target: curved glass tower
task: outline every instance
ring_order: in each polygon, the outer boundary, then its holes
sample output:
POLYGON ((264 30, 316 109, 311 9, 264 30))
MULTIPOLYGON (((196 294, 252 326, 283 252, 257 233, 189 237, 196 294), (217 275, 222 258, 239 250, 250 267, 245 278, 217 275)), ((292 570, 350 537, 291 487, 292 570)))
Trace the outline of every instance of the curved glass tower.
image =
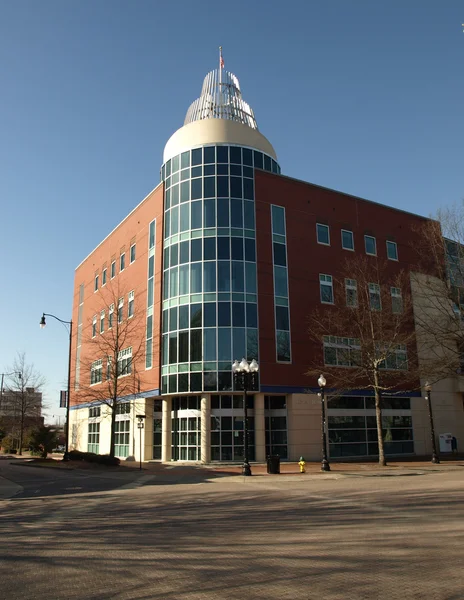
POLYGON ((201 95, 189 108, 183 127, 174 133, 166 145, 161 175, 165 185, 163 260, 162 395, 209 392, 230 392, 232 388, 231 364, 234 359, 259 359, 256 251, 256 228, 254 194, 254 169, 280 173, 274 150, 269 142, 258 130, 253 111, 242 98, 238 78, 222 69, 210 72, 205 78, 201 95))

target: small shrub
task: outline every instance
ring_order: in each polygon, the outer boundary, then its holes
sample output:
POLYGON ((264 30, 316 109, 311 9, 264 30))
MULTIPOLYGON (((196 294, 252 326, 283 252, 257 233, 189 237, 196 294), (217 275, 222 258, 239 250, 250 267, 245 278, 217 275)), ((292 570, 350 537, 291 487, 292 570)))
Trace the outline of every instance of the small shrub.
POLYGON ((77 450, 73 450, 69 452, 68 455, 69 460, 74 461, 80 461, 84 460, 85 453, 82 452, 77 450))
POLYGON ((110 466, 118 466, 120 463, 120 459, 116 457, 114 457, 107 455, 99 455, 98 458, 98 463, 103 465, 110 466))
POLYGON ((112 457, 108 455, 101 455, 90 452, 82 452, 77 450, 73 450, 68 453, 69 460, 74 461, 83 461, 91 463, 101 464, 107 466, 116 466, 120 464, 120 459, 116 457, 112 457))

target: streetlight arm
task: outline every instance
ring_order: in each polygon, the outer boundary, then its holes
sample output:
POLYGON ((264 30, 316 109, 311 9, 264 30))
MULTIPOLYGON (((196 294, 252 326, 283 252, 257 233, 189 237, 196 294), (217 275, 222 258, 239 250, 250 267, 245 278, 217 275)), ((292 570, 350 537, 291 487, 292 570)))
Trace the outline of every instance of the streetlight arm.
POLYGON ((47 313, 43 313, 43 317, 44 317, 46 316, 51 317, 64 324, 71 325, 72 323, 72 321, 69 321, 63 320, 59 318, 52 314, 47 313))

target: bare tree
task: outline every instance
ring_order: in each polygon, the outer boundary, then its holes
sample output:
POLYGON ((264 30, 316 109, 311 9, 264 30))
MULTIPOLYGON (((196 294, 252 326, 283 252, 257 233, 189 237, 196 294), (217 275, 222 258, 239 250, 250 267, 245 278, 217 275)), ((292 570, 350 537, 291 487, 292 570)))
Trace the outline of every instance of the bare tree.
MULTIPOLYGON (((370 257, 355 257, 342 267, 340 276, 333 282, 334 306, 328 305, 312 314, 309 319, 309 335, 314 344, 313 353, 314 358, 307 373, 315 380, 320 373, 322 363, 324 372, 330 374, 330 386, 336 389, 338 393, 358 389, 372 389, 375 399, 376 420, 380 466, 386 466, 382 428, 382 395, 393 394, 401 389, 418 385, 417 354, 409 279, 408 274, 402 271, 395 273, 390 263, 370 257)), ((322 291, 330 302, 330 289, 322 291)))
POLYGON ((425 347, 433 373, 433 365, 439 364, 438 374, 434 373, 430 377, 436 379, 455 375, 464 371, 464 204, 442 208, 437 212, 436 219, 428 222, 421 228, 419 237, 422 241, 416 248, 419 255, 419 271, 413 275, 413 281, 416 327, 421 344, 425 347))
POLYGON ((115 455, 115 428, 118 406, 129 396, 135 396, 140 390, 140 381, 137 368, 144 358, 145 338, 145 312, 135 308, 135 299, 130 300, 129 293, 118 286, 109 284, 99 295, 100 304, 96 315, 90 318, 83 336, 83 357, 81 363, 82 382, 76 394, 79 401, 98 402, 107 406, 111 417, 110 457, 115 455))
POLYGON ((24 352, 18 353, 12 365, 7 368, 13 373, 8 376, 6 397, 8 400, 8 408, 5 409, 5 396, 3 400, 4 408, 18 434, 18 453, 22 455, 22 451, 25 429, 26 427, 32 425, 40 425, 42 408, 42 395, 41 391, 45 384, 45 379, 39 372, 35 370, 34 365, 26 363, 26 356, 24 352))

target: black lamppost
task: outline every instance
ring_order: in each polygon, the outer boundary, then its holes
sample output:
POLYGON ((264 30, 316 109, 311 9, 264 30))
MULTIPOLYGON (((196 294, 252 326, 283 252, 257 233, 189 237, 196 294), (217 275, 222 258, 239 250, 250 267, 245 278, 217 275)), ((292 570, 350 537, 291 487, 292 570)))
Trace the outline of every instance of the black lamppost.
POLYGON ((72 334, 72 320, 68 321, 62 320, 54 315, 46 313, 43 313, 42 317, 40 321, 40 326, 42 329, 46 327, 46 323, 45 316, 51 317, 62 323, 64 326, 69 325, 69 344, 68 367, 67 393, 66 410, 65 439, 65 451, 63 457, 63 461, 69 460, 69 431, 70 399, 70 389, 71 367, 72 334))
POLYGON ((139 470, 142 470, 142 431, 144 428, 144 420, 147 416, 144 414, 137 414, 136 416, 138 420, 139 438, 139 442, 140 446, 139 450, 140 454, 139 459, 139 470))
POLYGON ((322 373, 318 379, 318 384, 320 388, 321 406, 321 422, 322 444, 322 456, 321 471, 330 471, 330 466, 329 461, 327 457, 327 448, 326 425, 325 395, 324 390, 326 384, 326 380, 322 373))
POLYGON ((431 397, 431 384, 427 381, 424 386, 428 407, 430 426, 431 437, 432 447, 432 457, 431 462, 435 464, 440 464, 440 462, 436 447, 433 416, 432 410, 431 397))
POLYGON ((249 363, 244 357, 240 363, 236 359, 232 365, 232 369, 234 381, 234 388, 243 390, 244 418, 244 459, 242 469, 242 475, 247 476, 251 476, 252 474, 249 462, 248 441, 248 423, 247 400, 247 390, 256 390, 256 382, 259 366, 256 360, 254 359, 249 363))

